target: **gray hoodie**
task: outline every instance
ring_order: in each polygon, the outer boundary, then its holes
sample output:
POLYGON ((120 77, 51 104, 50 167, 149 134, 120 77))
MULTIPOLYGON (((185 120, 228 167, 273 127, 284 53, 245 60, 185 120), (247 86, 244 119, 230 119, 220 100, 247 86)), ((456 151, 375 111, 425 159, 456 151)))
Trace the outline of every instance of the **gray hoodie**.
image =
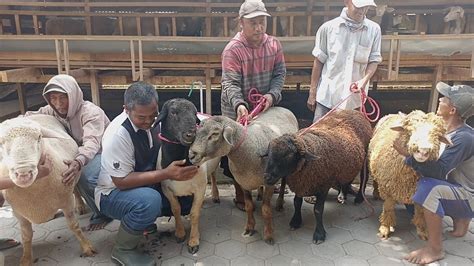
POLYGON ((43 90, 43 96, 48 103, 48 105, 40 108, 38 111, 30 111, 24 115, 42 114, 53 115, 63 124, 79 146, 79 150, 76 159, 84 166, 97 154, 101 152, 101 140, 105 130, 110 121, 101 108, 88 101, 84 101, 82 91, 75 79, 72 76, 61 74, 55 76, 49 80, 43 90), (67 93, 69 105, 66 119, 62 118, 51 105, 47 96, 45 93, 52 84, 63 89, 67 93))

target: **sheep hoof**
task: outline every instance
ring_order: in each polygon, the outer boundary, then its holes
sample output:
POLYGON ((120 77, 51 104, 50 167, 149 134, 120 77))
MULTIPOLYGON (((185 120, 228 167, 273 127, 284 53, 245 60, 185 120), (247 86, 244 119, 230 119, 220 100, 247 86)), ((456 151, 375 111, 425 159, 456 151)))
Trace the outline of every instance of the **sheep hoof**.
POLYGON ((391 232, 390 227, 384 226, 383 225, 379 227, 379 231, 378 236, 383 239, 388 239, 390 232, 391 232))
POLYGON ((312 242, 317 245, 323 243, 325 241, 326 235, 325 230, 324 232, 324 229, 322 233, 314 232, 313 236, 313 240, 312 242))
POLYGON ((316 245, 318 245, 324 242, 324 240, 321 240, 313 239, 312 243, 316 245))
POLYGON ((300 228, 302 224, 301 218, 294 218, 293 216, 292 221, 291 219, 289 226, 290 224, 290 230, 294 230, 300 228))
POLYGON ((244 237, 249 237, 255 234, 256 232, 256 230, 252 229, 246 229, 243 234, 244 237))
POLYGON ((341 194, 337 196, 337 199, 338 203, 343 204, 345 203, 345 196, 341 194))
POLYGON ((188 251, 190 254, 194 254, 198 252, 199 250, 199 245, 193 246, 189 246, 188 244, 188 251))
POLYGON ((271 237, 267 239, 265 239, 265 243, 269 244, 270 245, 274 245, 275 242, 273 238, 271 237))

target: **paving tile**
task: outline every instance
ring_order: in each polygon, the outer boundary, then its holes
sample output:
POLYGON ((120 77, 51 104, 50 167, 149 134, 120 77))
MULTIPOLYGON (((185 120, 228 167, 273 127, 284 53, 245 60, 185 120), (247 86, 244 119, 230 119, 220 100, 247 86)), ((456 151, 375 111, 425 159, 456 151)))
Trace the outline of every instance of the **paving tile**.
POLYGON ((357 240, 368 243, 373 244, 374 244, 378 243, 381 239, 377 236, 378 230, 378 226, 374 228, 374 227, 361 226, 357 226, 350 230, 351 234, 355 240, 357 240))
POLYGON ((199 224, 199 230, 201 231, 211 229, 217 227, 217 216, 210 216, 202 215, 201 213, 199 224))
POLYGON ((367 259, 377 256, 379 253, 376 248, 372 245, 367 243, 356 240, 354 240, 349 242, 342 245, 345 250, 349 256, 362 257, 360 258, 367 259))
POLYGON ((58 262, 48 257, 42 257, 44 258, 40 258, 36 260, 35 259, 34 265, 37 266, 48 266, 61 265, 58 262))
POLYGON ((115 262, 114 264, 110 259, 109 261, 95 262, 91 265, 94 266, 116 266, 115 262))
POLYGON ((241 256, 237 258, 231 260, 231 266, 263 266, 265 265, 264 260, 247 255, 243 256, 241 256))
POLYGON ((298 261, 298 264, 297 264, 293 261, 292 260, 292 264, 294 264, 302 266, 327 266, 334 265, 334 262, 331 260, 325 258, 317 257, 313 257, 309 258, 304 258, 298 261))
POLYGON ((354 239, 350 232, 350 231, 335 227, 331 228, 326 228, 326 241, 324 242, 335 244, 342 244, 350 241, 354 239))
POLYGON ((221 257, 215 256, 210 256, 202 259, 200 259, 196 262, 195 266, 226 266, 230 265, 230 261, 221 257))
POLYGON ((227 240, 227 241, 216 244, 215 253, 215 254, 227 259, 232 259, 236 258, 245 254, 246 250, 245 244, 235 240, 227 240))
POLYGON ((299 265, 299 261, 298 259, 294 259, 283 255, 276 255, 278 256, 271 257, 271 258, 266 260, 265 263, 266 266, 287 266, 291 265, 291 266, 295 265, 299 265))
POLYGON ((70 241, 77 241, 77 240, 73 233, 68 228, 64 228, 64 229, 55 230, 50 232, 45 239, 45 241, 46 241, 53 244, 62 244, 67 243, 70 241))
POLYGON ((284 229, 280 230, 280 229, 274 227, 274 230, 273 235, 275 243, 280 244, 288 241, 291 240, 290 232, 292 232, 288 229, 284 229))
POLYGON ((336 258, 334 262, 335 264, 335 266, 369 266, 369 263, 364 259, 358 257, 348 256, 343 256, 345 257, 336 258))
POLYGON ((440 266, 449 266, 453 265, 454 266, 464 266, 473 265, 473 261, 466 258, 461 257, 448 254, 447 254, 444 259, 438 262, 440 266))
POLYGON ((157 256, 161 256, 161 260, 163 261, 174 257, 179 255, 180 254, 183 247, 183 243, 178 243, 173 239, 174 240, 169 239, 165 239, 162 243, 157 249, 157 256))
POLYGON ((247 254, 248 254, 254 257, 262 259, 266 259, 277 255, 280 254, 278 245, 277 244, 273 245, 270 245, 266 243, 262 240, 261 240, 248 244, 247 245, 247 254))
POLYGON ((189 253, 187 246, 188 245, 184 245, 181 252, 181 255, 189 258, 195 260, 201 259, 212 255, 215 253, 215 245, 211 243, 204 241, 201 240, 199 245, 199 249, 197 253, 193 254, 189 253))
MULTIPOLYGON (((238 241, 246 244, 254 242, 262 239, 262 235, 258 231, 254 234, 251 236, 245 235, 244 237, 242 228, 237 230, 232 230, 231 233, 231 239, 236 240, 238 241)), ((273 236, 275 240, 277 239, 275 233, 275 231, 273 236)))
POLYGON ((304 258, 309 258, 313 255, 311 249, 311 245, 303 242, 294 240, 290 240, 290 241, 280 244, 280 253, 291 258, 303 259, 304 258))
POLYGON ((194 261, 186 257, 180 256, 175 256, 175 257, 162 261, 161 266, 174 266, 178 265, 183 266, 194 266, 194 261))
POLYGON ((310 229, 304 227, 291 231, 290 232, 291 237, 293 240, 300 241, 307 244, 311 244, 313 240, 312 237, 313 239, 314 228, 312 229, 310 229))
POLYGON ((450 239, 445 241, 444 241, 443 245, 447 253, 467 258, 474 258, 474 252, 473 246, 466 242, 461 241, 457 239, 450 239))
POLYGON ((201 239, 215 244, 218 243, 228 240, 231 238, 231 232, 229 229, 220 227, 216 227, 211 229, 205 230, 200 232, 201 239))
POLYGON ((313 254, 317 256, 326 258, 331 259, 342 257, 346 255, 346 253, 342 247, 341 245, 332 244, 330 243, 325 242, 317 245, 312 244, 311 246, 313 254))
POLYGON ((388 258, 390 258, 401 259, 411 251, 408 246, 395 240, 391 238, 387 240, 383 240, 376 244, 375 245, 375 246, 382 255, 388 258))
POLYGON ((223 216, 218 216, 217 221, 217 226, 220 227, 224 227, 231 230, 236 230, 241 229, 243 232, 246 224, 246 219, 239 217, 231 215, 225 215, 223 216))
POLYGON ((384 265, 385 266, 389 266, 404 265, 401 259, 399 259, 391 257, 387 257, 380 255, 379 255, 368 260, 369 265, 374 266, 384 265))

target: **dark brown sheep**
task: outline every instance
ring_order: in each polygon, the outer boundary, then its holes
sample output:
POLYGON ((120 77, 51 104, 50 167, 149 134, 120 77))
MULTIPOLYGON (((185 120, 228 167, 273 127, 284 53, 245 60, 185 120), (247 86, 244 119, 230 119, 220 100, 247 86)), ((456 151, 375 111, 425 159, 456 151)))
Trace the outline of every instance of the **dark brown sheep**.
POLYGON ((302 135, 301 130, 297 133, 291 134, 286 134, 271 141, 269 146, 268 159, 265 174, 265 181, 269 186, 275 183, 281 178, 285 178, 291 190, 295 192, 294 205, 295 211, 290 223, 291 228, 300 228, 302 221, 301 214, 302 196, 316 196, 317 200, 314 209, 317 224, 313 236, 313 243, 317 244, 325 241, 326 233, 322 221, 324 205, 329 189, 337 184, 348 188, 353 180, 363 168, 368 144, 372 135, 372 129, 370 123, 359 111, 345 110, 332 113, 302 135))

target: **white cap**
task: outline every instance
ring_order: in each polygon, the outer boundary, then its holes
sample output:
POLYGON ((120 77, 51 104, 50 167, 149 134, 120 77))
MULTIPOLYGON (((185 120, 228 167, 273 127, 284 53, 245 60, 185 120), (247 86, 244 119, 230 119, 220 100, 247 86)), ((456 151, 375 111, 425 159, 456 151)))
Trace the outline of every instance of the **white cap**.
POLYGON ((51 92, 59 92, 67 94, 67 92, 62 88, 54 84, 49 85, 47 88, 46 87, 43 93, 43 95, 45 95, 51 92))
POLYGON ((376 5, 374 1, 375 0, 352 0, 353 5, 358 8, 364 7, 367 6, 371 6, 376 7, 376 5))
POLYGON ((246 0, 241 6, 239 12, 239 18, 253 18, 259 16, 270 16, 270 15, 267 11, 264 4, 261 0, 246 0))

